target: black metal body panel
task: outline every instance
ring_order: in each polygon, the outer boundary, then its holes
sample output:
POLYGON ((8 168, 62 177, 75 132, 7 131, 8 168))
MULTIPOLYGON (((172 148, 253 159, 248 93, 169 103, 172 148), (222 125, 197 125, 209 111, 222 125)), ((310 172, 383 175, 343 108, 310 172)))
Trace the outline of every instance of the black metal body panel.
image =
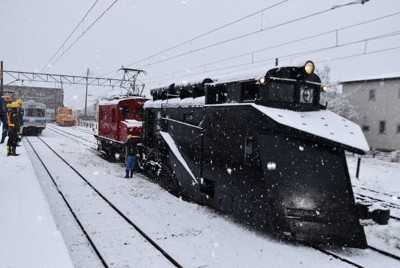
MULTIPOLYGON (((275 109, 259 109, 263 106, 297 112, 307 111, 313 120, 321 120, 310 115, 321 109, 320 101, 321 79, 314 73, 315 65, 309 61, 302 67, 285 67, 272 69, 259 79, 251 78, 222 81, 208 79, 183 85, 172 84, 168 87, 151 90, 154 102, 145 104, 146 115, 144 129, 142 160, 143 167, 153 172, 168 189, 201 203, 209 205, 232 216, 250 226, 286 239, 313 243, 363 248, 367 246, 364 230, 359 221, 346 162, 344 150, 364 154, 365 143, 354 147, 340 139, 330 139, 330 135, 319 135, 314 131, 300 126, 291 120, 280 120, 275 109), (204 100, 194 98, 204 95, 204 100)), ((335 120, 333 128, 338 130, 335 120)))
POLYGON ((172 170, 172 178, 179 183, 179 192, 195 201, 212 206, 236 218, 250 226, 289 239, 314 243, 366 248, 366 241, 363 229, 357 216, 351 184, 343 149, 327 144, 320 138, 305 135, 301 136, 298 131, 289 131, 287 126, 283 127, 250 105, 206 105, 197 107, 154 107, 146 108, 146 115, 144 137, 144 153, 172 170), (161 136, 160 131, 169 134, 177 148, 172 149, 170 144, 161 136), (185 163, 193 173, 191 175, 185 167, 185 163), (178 150, 183 162, 174 150, 178 150))

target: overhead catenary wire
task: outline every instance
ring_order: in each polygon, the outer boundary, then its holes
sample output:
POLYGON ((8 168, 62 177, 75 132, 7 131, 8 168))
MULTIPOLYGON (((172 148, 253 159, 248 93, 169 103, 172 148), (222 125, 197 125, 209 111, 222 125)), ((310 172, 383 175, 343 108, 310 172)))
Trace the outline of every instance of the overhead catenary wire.
MULTIPOLYGON (((209 66, 215 64, 235 59, 247 56, 251 56, 257 53, 276 48, 284 47, 284 46, 308 40, 330 34, 334 33, 336 34, 340 31, 346 30, 363 25, 396 16, 400 14, 400 12, 396 12, 390 14, 368 20, 360 22, 343 27, 321 33, 308 36, 298 39, 278 44, 264 48, 253 51, 214 61, 205 63, 198 65, 189 67, 164 74, 158 74, 157 76, 158 78, 168 76, 175 76, 175 74, 186 71, 187 69, 191 70, 201 68, 205 70, 206 69, 210 72, 209 66)), ((377 38, 382 38, 386 35, 397 35, 397 31, 386 34, 379 35, 368 39, 363 39, 360 41, 356 41, 356 43, 361 42, 365 42, 370 41, 377 38)), ((340 47, 338 40, 336 40, 336 47, 340 47)), ((351 45, 346 43, 345 45, 351 45)), ((334 48, 335 46, 331 47, 334 48)))
MULTIPOLYGON (((238 36, 218 42, 196 49, 195 50, 191 49, 188 51, 174 56, 144 65, 140 68, 142 68, 170 60, 175 59, 180 57, 207 49, 244 38, 266 31, 274 29, 283 26, 313 17, 344 7, 355 4, 360 3, 364 5, 365 1, 354 1, 349 3, 338 6, 336 6, 304 16, 287 21, 268 27, 257 30, 238 36)), ((172 48, 167 50, 163 50, 163 51, 152 55, 134 63, 129 64, 128 66, 141 62, 145 60, 148 60, 157 55, 159 55, 166 51, 172 50, 172 48)), ((180 44, 185 44, 189 43, 193 41, 191 38, 190 40, 186 41, 180 44)), ((262 11, 255 12, 251 15, 258 14, 262 11)), ((200 36, 203 37, 209 34, 204 34, 200 36)), ((177 45, 173 47, 176 48, 181 45, 177 45)), ((280 2, 279 4, 284 3, 280 2)), ((244 17, 248 18, 249 16, 244 17)), ((212 31, 210 32, 216 32, 212 31)))
MULTIPOLYGON (((339 45, 335 44, 330 46, 319 48, 314 49, 307 51, 300 52, 289 54, 283 55, 279 55, 278 58, 282 59, 286 59, 296 57, 303 56, 328 50, 340 48, 362 43, 374 40, 385 38, 393 36, 400 35, 400 30, 398 30, 390 33, 382 34, 376 36, 355 41, 341 44, 339 45)), ((210 69, 206 72, 212 72, 229 69, 237 67, 242 67, 246 65, 252 65, 256 64, 260 62, 264 62, 264 65, 252 66, 255 68, 260 67, 265 65, 265 62, 274 62, 276 57, 272 57, 267 59, 261 59, 253 62, 247 63, 243 63, 227 66, 222 67, 220 68, 210 69)), ((364 52, 355 54, 357 56, 365 55, 380 52, 397 49, 400 49, 400 45, 395 47, 387 48, 370 52, 362 51, 364 52)), ((174 78, 184 77, 188 77, 201 74, 205 72, 198 72, 196 73, 187 74, 180 76, 174 75, 174 78)), ((336 59, 342 59, 349 58, 348 56, 344 56, 336 59)), ((154 84, 158 84, 156 83, 164 80, 159 80, 151 83, 154 84)), ((166 75, 160 75, 157 77, 164 76, 166 75)))
POLYGON ((152 55, 127 65, 128 66, 134 65, 143 61, 148 60, 151 58, 159 55, 172 50, 181 46, 189 43, 216 32, 220 30, 228 27, 232 25, 247 19, 256 15, 262 13, 267 10, 271 9, 289 1, 290 0, 285 0, 280 2, 262 9, 256 12, 250 14, 219 27, 190 39, 175 45, 169 48, 163 50, 152 55))
MULTIPOLYGON (((283 47, 287 45, 293 44, 304 41, 312 39, 326 35, 349 29, 380 20, 395 16, 400 14, 400 12, 396 12, 391 14, 380 17, 365 21, 332 30, 317 34, 312 35, 294 40, 278 44, 264 48, 241 54, 218 60, 195 66, 189 67, 186 69, 194 69, 203 67, 204 68, 210 65, 227 61, 239 58, 257 53, 265 51, 272 49, 283 47)), ((339 44, 337 39, 337 45, 339 44)), ((182 71, 184 70, 179 70, 182 71)))
POLYGON ((50 63, 56 56, 65 45, 67 42, 75 32, 78 28, 83 22, 88 15, 93 9, 98 2, 98 0, 96 0, 94 3, 86 13, 84 16, 76 26, 74 29, 63 43, 58 49, 44 66, 42 69, 43 72, 46 69, 50 63))
MULTIPOLYGON (((350 5, 357 4, 363 4, 370 0, 356 0, 358 1, 353 1, 346 4, 331 7, 331 8, 318 12, 302 17, 298 18, 285 22, 269 27, 258 30, 239 36, 216 43, 210 45, 186 52, 142 66, 140 67, 142 68, 157 64, 184 56, 216 46, 237 40, 243 38, 282 26, 286 25, 305 19, 312 17, 343 7, 350 5)), ((255 15, 260 14, 267 10, 278 6, 288 1, 289 0, 285 0, 273 5, 267 7, 224 25, 216 28, 203 34, 180 43, 156 53, 124 66, 131 66, 146 60, 147 61, 154 57, 166 52, 177 48, 181 46, 192 42, 203 37, 239 22, 247 19, 255 15)), ((101 75, 101 76, 110 74, 116 72, 114 70, 101 75)))
MULTIPOLYGON (((316 63, 323 63, 328 61, 330 62, 359 57, 369 55, 385 52, 391 51, 400 50, 400 45, 393 47, 375 50, 373 51, 357 53, 349 55, 332 58, 324 59, 313 61, 316 63)), ((209 72, 225 71, 222 73, 217 74, 214 76, 229 75, 239 73, 250 70, 249 67, 243 68, 238 70, 230 71, 226 72, 227 69, 238 67, 242 67, 246 66, 251 64, 237 64, 238 65, 233 65, 215 69, 209 72)), ((328 49, 326 48, 324 49, 317 49, 310 51, 288 55, 283 55, 280 59, 288 59, 296 57, 304 56, 322 51, 328 49)), ((158 87, 163 84, 167 84, 172 79, 165 79, 163 80, 159 80, 154 82, 150 80, 147 84, 151 90, 153 88, 158 87)), ((265 66, 267 62, 271 62, 271 64, 274 64, 276 58, 270 58, 258 62, 263 63, 261 64, 255 65, 255 63, 251 63, 252 66, 250 68, 253 69, 259 69, 265 66)), ((175 79, 180 77, 184 77, 197 76, 204 72, 198 73, 193 73, 180 76, 176 76, 175 79)), ((105 93, 104 91, 103 93, 105 97, 107 94, 108 89, 105 93)), ((332 50, 337 47, 331 47, 332 50)))
POLYGON ((87 29, 83 31, 81 35, 77 37, 73 43, 67 47, 59 57, 52 63, 53 65, 59 61, 61 57, 79 41, 83 35, 87 33, 104 15, 120 0, 115 0, 98 18, 91 24, 90 25, 87 29))
MULTIPOLYGON (((363 56, 368 55, 380 53, 389 51, 400 50, 400 46, 396 46, 394 47, 393 47, 366 52, 352 54, 350 55, 333 58, 319 60, 314 62, 317 63, 323 63, 329 61, 329 62, 347 59, 363 56)), ((238 70, 221 73, 217 74, 220 76, 221 75, 229 75, 237 73, 239 73, 245 70, 247 71, 250 69, 248 68, 244 69, 240 69, 238 70)), ((274 63, 275 59, 267 59, 263 64, 255 65, 253 63, 252 69, 258 69, 261 67, 265 67, 265 62, 269 61, 272 65, 274 63)), ((151 82, 153 83, 149 83, 150 87, 151 88, 155 87, 159 87, 162 83, 156 82, 151 82), (153 85, 155 86, 150 86, 153 85)), ((297 57, 300 56, 304 56, 311 53, 315 53, 317 51, 313 51, 311 52, 300 53, 296 55, 293 55, 297 57)), ((243 67, 243 64, 239 64, 234 66, 230 66, 229 68, 238 67, 243 67)), ((222 68, 213 71, 218 71, 222 70, 226 71, 226 68, 222 68)), ((198 75, 198 73, 194 74, 187 75, 189 76, 198 75)), ((165 81, 167 80, 163 80, 163 82, 165 81)), ((286 56, 289 57, 291 56, 286 56)))
MULTIPOLYGON (((167 49, 164 50, 136 62, 140 62, 144 60, 148 60, 150 58, 163 53, 167 51, 172 50, 179 47, 184 44, 186 44, 215 32, 221 29, 229 26, 235 23, 246 19, 257 14, 262 14, 266 10, 273 7, 271 6, 261 10, 234 21, 230 23, 203 34, 167 49)), ((302 17, 298 18, 276 25, 266 28, 262 28, 261 31, 265 31, 274 28, 292 23, 315 16, 343 7, 356 4, 363 4, 368 1, 354 1, 338 6, 334 6, 328 9, 318 12, 302 17)), ((225 40, 221 42, 200 48, 198 49, 203 50, 220 44, 225 43, 246 37, 246 36, 260 32, 260 29, 256 32, 252 32, 247 34, 243 36, 239 36, 231 39, 225 40)), ((151 63, 151 65, 155 65, 155 64, 159 63, 188 54, 189 53, 184 53, 181 55, 177 55, 167 59, 160 61, 151 63)), ((278 3, 274 6, 281 4, 288 1, 283 1, 278 3)), ((302 40, 300 40, 290 41, 293 42, 298 42, 302 40)), ((347 28, 345 27, 337 30, 341 30, 347 28)), ((324 34, 328 34, 328 32, 320 34, 320 35, 324 34)), ((196 52, 191 50, 190 53, 196 52)), ((316 37, 317 35, 308 38, 316 37)), ((207 63, 208 65, 213 63, 207 63)), ((284 43, 280 45, 285 45, 284 43)), ((131 65, 136 63, 132 63, 131 65)))
MULTIPOLYGON (((289 1, 290 0, 285 0, 280 2, 262 9, 253 13, 247 15, 243 17, 226 24, 218 27, 214 29, 190 39, 158 52, 134 62, 127 65, 125 66, 131 66, 135 65, 140 62, 148 60, 154 57, 159 55, 177 48, 181 46, 192 42, 206 36, 228 27, 232 25, 247 19, 261 13, 261 14, 265 11, 271 9, 289 1)), ((101 75, 102 76, 108 75, 115 72, 115 70, 114 70, 101 75)))
POLYGON ((358 0, 344 4, 340 5, 336 5, 331 8, 333 9, 340 8, 340 7, 352 5, 357 4, 364 4, 370 0, 358 0))

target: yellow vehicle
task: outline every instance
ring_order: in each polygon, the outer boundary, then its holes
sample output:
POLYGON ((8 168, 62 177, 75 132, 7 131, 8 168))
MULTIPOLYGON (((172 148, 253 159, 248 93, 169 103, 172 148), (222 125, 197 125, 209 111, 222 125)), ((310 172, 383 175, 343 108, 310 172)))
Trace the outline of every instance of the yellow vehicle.
POLYGON ((57 124, 61 126, 73 126, 77 125, 77 117, 73 114, 72 109, 70 109, 66 107, 60 107, 57 109, 56 122, 57 124))

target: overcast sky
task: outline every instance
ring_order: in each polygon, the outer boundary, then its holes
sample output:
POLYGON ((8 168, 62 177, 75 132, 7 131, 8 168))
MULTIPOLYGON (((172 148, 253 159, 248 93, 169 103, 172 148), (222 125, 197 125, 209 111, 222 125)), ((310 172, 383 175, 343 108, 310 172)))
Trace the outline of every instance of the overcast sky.
MULTIPOLYGON (((92 76, 122 78, 122 73, 116 71, 122 66, 143 69, 149 75, 138 77, 149 89, 161 84, 191 80, 203 77, 213 77, 244 72, 264 73, 275 64, 275 58, 279 58, 279 65, 300 65, 310 58, 320 69, 325 65, 331 66, 331 80, 348 80, 379 75, 394 74, 400 75, 400 0, 371 0, 363 4, 345 5, 357 1, 349 0, 270 0, 156 0, 37 0, 33 1, 19 0, 0 0, 0 58, 4 63, 5 70, 76 75, 85 75, 88 67, 92 76)), ((65 86, 65 104, 77 108, 84 106, 85 86, 65 86)), ((121 90, 115 89, 90 87, 89 95, 119 94, 121 90)), ((9 77, 5 77, 5 85, 13 80, 9 77)), ((90 96, 89 103, 95 98, 90 96)), ((52 87, 57 85, 47 84, 52 87)))

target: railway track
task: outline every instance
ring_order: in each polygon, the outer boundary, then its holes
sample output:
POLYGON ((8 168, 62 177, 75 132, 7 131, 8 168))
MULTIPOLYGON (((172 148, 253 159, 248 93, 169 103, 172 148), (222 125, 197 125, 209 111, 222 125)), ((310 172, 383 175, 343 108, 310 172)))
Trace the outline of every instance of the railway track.
POLYGON ((38 137, 28 137, 26 140, 52 180, 62 198, 75 218, 101 263, 105 267, 115 266, 119 267, 134 263, 140 267, 140 263, 146 259, 146 263, 152 262, 155 267, 183 267, 180 263, 147 234, 133 221, 131 217, 117 207, 60 155, 55 151, 42 139, 38 137))
POLYGON ((392 199, 400 200, 400 196, 396 196, 392 194, 387 193, 378 191, 364 187, 359 187, 360 189, 371 192, 386 196, 391 198, 392 199))
MULTIPOLYGON (((61 135, 76 141, 82 144, 87 147, 96 148, 97 148, 97 142, 90 140, 78 135, 73 134, 68 131, 63 130, 57 127, 52 126, 48 126, 47 128, 52 131, 57 133, 61 135), (83 141, 85 142, 82 142, 83 141)), ((89 134, 88 132, 87 134, 89 134)))
POLYGON ((361 187, 359 188, 364 191, 355 192, 356 199, 359 201, 364 202, 376 202, 380 203, 382 207, 390 209, 391 211, 390 219, 392 219, 396 221, 400 221, 400 204, 395 203, 387 200, 387 198, 390 198, 390 200, 400 200, 400 198, 386 193, 382 193, 378 191, 365 188, 366 187, 361 187), (380 195, 379 197, 373 196, 364 192, 368 192, 380 195))
MULTIPOLYGON (((356 250, 357 254, 349 253, 345 250, 340 249, 334 250, 324 248, 317 246, 311 245, 307 245, 307 246, 319 251, 340 261, 349 265, 356 267, 370 267, 360 256, 364 255, 366 250, 356 250)), ((373 258, 382 263, 388 263, 388 259, 390 259, 389 263, 393 263, 395 266, 399 265, 400 257, 397 256, 389 252, 387 252, 371 246, 367 250, 369 255, 373 255, 373 258)), ((72 134, 67 131, 59 130, 58 128, 54 128, 54 132, 57 132, 57 134, 62 135, 82 144, 84 144, 88 141, 77 135, 72 134)))
POLYGON ((378 198, 372 197, 367 195, 356 193, 356 196, 357 200, 364 201, 376 201, 381 203, 383 207, 391 209, 391 213, 390 218, 391 219, 398 221, 400 221, 400 217, 392 215, 392 213, 396 213, 396 215, 400 213, 400 207, 399 205, 388 202, 385 201, 378 198))
MULTIPOLYGON (((97 152, 96 147, 88 146, 87 142, 93 145, 97 145, 97 143, 84 138, 80 136, 61 129, 53 126, 49 129, 57 133, 75 141, 84 145, 85 146, 89 147, 97 152), (82 142, 82 140, 85 141, 86 142, 82 142)), ((398 213, 400 215, 400 205, 389 201, 374 197, 364 194, 359 193, 355 193, 358 200, 363 201, 376 201, 382 203, 385 208, 395 209, 398 213)), ((364 187, 360 187, 361 190, 366 191, 372 192, 378 194, 388 197, 392 199, 400 200, 400 197, 394 196, 390 194, 386 193, 382 193, 378 191, 370 189, 364 187)), ((85 131, 78 129, 74 128, 74 131, 82 132, 88 134, 93 135, 89 131, 85 131)), ((400 221, 400 216, 396 216, 391 215, 390 218, 397 221, 400 221)))
MULTIPOLYGON (((361 268, 364 267, 369 267, 369 263, 361 258, 353 258, 344 253, 342 249, 329 249, 316 245, 305 243, 303 245, 310 247, 323 253, 327 255, 331 256, 348 264, 352 266, 361 268)), ((370 246, 365 250, 369 250, 369 255, 373 255, 373 259, 378 263, 388 263, 388 257, 395 266, 400 265, 400 257, 388 252, 370 246)))
POLYGON ((95 134, 93 130, 85 130, 84 127, 75 126, 74 128, 73 126, 74 131, 76 131, 92 135, 95 134))
MULTIPOLYGON (((69 139, 73 140, 73 141, 83 145, 91 150, 98 156, 108 161, 108 162, 117 163, 121 163, 121 161, 117 160, 114 156, 110 156, 97 150, 98 145, 96 141, 90 140, 79 135, 76 135, 70 132, 71 131, 66 131, 57 127, 51 127, 50 130, 69 139)), ((92 136, 94 135, 91 133, 87 133, 83 131, 84 133, 89 134, 92 136)), ((72 130, 76 132, 77 129, 72 130)))

